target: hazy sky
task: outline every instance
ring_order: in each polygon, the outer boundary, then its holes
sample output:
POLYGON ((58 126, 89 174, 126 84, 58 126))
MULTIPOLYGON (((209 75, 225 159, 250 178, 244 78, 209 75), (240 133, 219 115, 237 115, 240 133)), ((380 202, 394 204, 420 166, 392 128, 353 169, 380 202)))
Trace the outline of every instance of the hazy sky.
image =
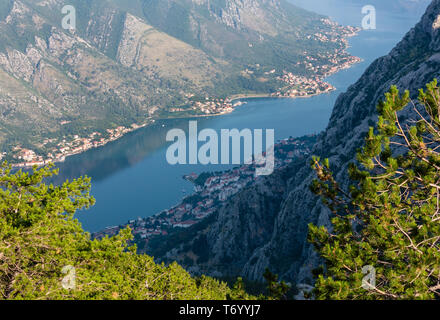
POLYGON ((396 31, 402 28, 407 28, 408 22, 414 24, 419 21, 425 10, 432 0, 287 0, 298 6, 314 12, 330 16, 338 22, 345 25, 360 26, 363 18, 362 9, 365 5, 372 5, 376 7, 377 21, 377 25, 378 29, 390 29, 387 31, 396 31), (390 15, 401 17, 404 22, 400 24, 394 21, 390 24, 390 15))
POLYGON ((354 6, 360 8, 366 5, 374 5, 379 10, 387 10, 396 13, 410 13, 414 15, 421 15, 432 0, 287 0, 300 6, 319 13, 324 13, 330 9, 338 9, 342 11, 347 7, 352 7, 354 6))

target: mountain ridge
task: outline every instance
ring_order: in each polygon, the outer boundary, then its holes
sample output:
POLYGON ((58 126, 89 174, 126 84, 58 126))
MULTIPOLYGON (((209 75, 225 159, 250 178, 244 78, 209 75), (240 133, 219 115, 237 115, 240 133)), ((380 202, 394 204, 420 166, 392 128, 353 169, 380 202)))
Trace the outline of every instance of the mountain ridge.
MULTIPOLYGON (((315 176, 309 165, 309 158, 295 163, 272 176, 266 177, 255 186, 246 189, 232 199, 228 205, 219 209, 214 220, 201 230, 191 229, 183 232, 189 234, 194 233, 190 240, 174 246, 174 249, 166 251, 152 251, 154 256, 160 257, 166 261, 177 260, 193 273, 204 273, 219 277, 239 275, 251 280, 261 281, 266 267, 283 279, 297 285, 304 284, 309 285, 313 284, 312 269, 320 265, 320 260, 313 248, 307 241, 308 223, 330 226, 330 212, 322 204, 319 198, 312 194, 309 187, 315 176), (197 259, 187 266, 184 259, 195 240, 199 239, 204 234, 205 246, 211 252, 207 260, 198 263, 197 259), (271 238, 262 244, 259 239, 243 243, 243 239, 250 239, 261 227, 271 234, 264 238, 271 238), (286 191, 277 196, 266 188, 285 182, 286 191), (275 212, 264 211, 269 208, 281 208, 275 212), (264 202, 269 200, 273 201, 269 206, 264 202), (277 180, 284 175, 283 182, 277 180), (245 199, 252 199, 252 204, 245 199), (263 187, 267 191, 261 192, 263 187), (269 228, 263 226, 270 224, 269 228)), ((387 55, 378 59, 370 65, 359 80, 338 97, 328 127, 319 137, 312 154, 329 159, 335 176, 343 188, 347 188, 350 183, 347 177, 347 165, 354 160, 356 152, 363 144, 366 132, 377 121, 376 106, 391 85, 396 85, 401 89, 410 89, 412 96, 416 96, 419 89, 434 78, 440 76, 440 51, 439 42, 440 0, 433 0, 419 23, 409 31, 399 44, 387 55)), ((402 117, 408 119, 410 115, 403 113, 402 117)))
POLYGON ((354 30, 333 24, 321 16, 304 11, 282 1, 246 0, 211 1, 208 7, 205 1, 173 0, 161 2, 138 0, 128 5, 116 0, 74 0, 70 3, 75 7, 77 16, 77 29, 68 31, 61 27, 63 0, 0 0, 0 75, 5 86, 0 92, 0 147, 1 157, 13 163, 40 163, 63 160, 65 156, 102 144, 155 119, 209 113, 221 114, 232 109, 224 99, 231 95, 246 93, 273 93, 287 84, 280 78, 287 72, 310 78, 322 77, 342 64, 354 62, 345 50, 347 46, 345 39, 354 30), (189 27, 171 19, 176 11, 181 8, 187 20, 191 17, 211 40, 197 46, 183 36, 177 37, 153 19, 168 21, 167 25, 194 35, 189 27), (254 8, 261 18, 257 26, 244 18, 248 8, 254 8), (206 97, 212 106, 207 112, 196 103, 206 104, 206 97), (238 8, 240 15, 232 17, 229 7, 238 8), (284 17, 281 24, 273 23, 275 15, 284 17), (267 23, 271 23, 271 36, 260 32, 269 30, 267 23), (143 10, 136 15, 132 13, 137 6, 143 10), (302 19, 293 22, 288 19, 297 16, 302 19), (309 38, 301 41, 300 32, 309 38), (236 21, 233 27, 227 16, 236 21), (153 17, 145 13, 157 12, 153 17), (211 4, 216 4, 216 10, 212 9, 211 4))

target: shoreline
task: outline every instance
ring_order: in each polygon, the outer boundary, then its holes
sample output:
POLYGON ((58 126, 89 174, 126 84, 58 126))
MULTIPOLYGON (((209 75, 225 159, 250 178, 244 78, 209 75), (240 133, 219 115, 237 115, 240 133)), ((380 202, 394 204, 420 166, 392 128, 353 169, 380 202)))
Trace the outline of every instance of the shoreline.
POLYGON ((329 91, 311 94, 309 94, 302 96, 274 96, 270 94, 252 94, 246 95, 248 94, 239 95, 235 95, 238 97, 231 98, 231 101, 243 100, 250 99, 266 99, 264 98, 273 99, 293 99, 291 100, 305 98, 310 98, 321 95, 328 94, 332 92, 337 90, 336 88, 334 89, 329 91))
MULTIPOLYGON (((254 183, 260 178, 254 174, 258 165, 255 161, 250 164, 242 164, 237 167, 215 172, 206 171, 198 174, 194 173, 189 173, 182 176, 183 179, 189 182, 193 185, 194 190, 186 195, 175 204, 164 210, 158 210, 154 214, 142 218, 132 219, 117 225, 108 226, 92 233, 93 238, 99 238, 107 235, 112 236, 118 233, 123 228, 130 226, 134 234, 139 236, 136 241, 148 241, 157 235, 167 235, 177 228, 186 228, 201 222, 205 218, 214 212, 220 206, 250 183, 254 183), (195 181, 205 174, 201 181, 197 182, 195 181), (196 196, 197 200, 190 200, 196 196), (179 218, 175 215, 179 211, 179 218)), ((277 160, 274 165, 276 169, 286 166, 294 160, 309 155, 312 147, 316 141, 317 135, 310 135, 302 137, 279 140, 274 144, 274 151, 277 156, 277 160)))
POLYGON ((49 160, 37 161, 37 163, 29 162, 14 163, 10 165, 14 169, 28 169, 32 168, 36 166, 39 167, 43 167, 51 164, 64 163, 67 158, 73 156, 81 154, 94 149, 98 149, 105 146, 110 143, 118 140, 124 137, 128 134, 132 133, 143 128, 145 128, 154 123, 157 119, 148 119, 150 123, 147 122, 142 124, 136 125, 136 127, 126 128, 126 132, 115 138, 110 138, 102 142, 97 145, 92 145, 89 147, 83 147, 82 150, 74 152, 64 154, 61 158, 53 160, 49 160))
MULTIPOLYGON (((125 128, 125 132, 116 137, 112 137, 107 140, 102 142, 98 145, 93 145, 89 147, 84 147, 78 151, 64 154, 61 158, 53 160, 46 160, 35 162, 24 162, 11 164, 12 169, 29 169, 35 167, 43 167, 51 164, 64 163, 68 157, 70 157, 87 152, 93 149, 98 149, 105 146, 109 143, 116 141, 124 137, 128 134, 149 126, 153 124, 157 121, 200 118, 204 118, 215 117, 230 114, 234 112, 235 108, 230 111, 211 114, 190 115, 181 117, 153 118, 147 119, 147 122, 140 124, 141 125, 135 124, 130 128, 125 128)), ((262 99, 266 98, 271 99, 286 99, 309 98, 330 93, 337 90, 337 88, 332 86, 331 90, 309 94, 293 96, 282 96, 274 95, 274 93, 253 93, 235 94, 226 98, 232 103, 235 101, 239 101, 249 99, 262 99)), ((322 75, 321 81, 325 82, 327 78, 343 70, 349 69, 354 65, 362 62, 364 59, 353 56, 352 57, 356 58, 354 62, 348 65, 346 64, 342 64, 333 72, 329 72, 328 74, 322 75)), ((360 31, 355 34, 348 35, 345 40, 357 36, 360 31)), ((348 42, 345 51, 349 48, 348 42)))
MULTIPOLYGON (((10 164, 13 169, 29 169, 35 166, 39 167, 43 167, 51 164, 64 163, 67 158, 77 155, 81 154, 94 149, 98 149, 105 146, 109 143, 116 141, 123 138, 128 134, 149 126, 153 124, 157 121, 175 120, 199 118, 203 118, 216 117, 230 114, 234 112, 235 108, 232 111, 213 114, 204 114, 180 117, 156 118, 150 119, 150 123, 146 123, 139 126, 133 129, 130 129, 120 136, 116 138, 110 139, 101 144, 97 146, 93 146, 86 148, 81 151, 69 153, 64 155, 63 158, 52 161, 44 161, 44 163, 32 164, 28 162, 10 164)), ((306 98, 310 98, 321 95, 330 93, 333 91, 337 90, 336 88, 330 91, 323 92, 301 96, 296 96, 292 97, 288 96, 274 96, 271 94, 265 93, 257 94, 259 93, 251 94, 237 94, 232 96, 228 98, 231 102, 249 99, 289 99, 306 98)), ((239 106, 247 104, 245 103, 239 106)))
MULTIPOLYGON (((44 163, 34 164, 30 164, 27 162, 10 164, 13 169, 30 169, 36 166, 40 168, 51 164, 64 163, 67 158, 77 155, 81 154, 94 149, 98 149, 105 146, 109 143, 116 141, 123 138, 128 134, 149 126, 153 124, 157 121, 176 120, 199 118, 205 118, 216 117, 230 114, 234 112, 235 108, 232 111, 213 114, 206 114, 178 117, 158 118, 150 119, 150 123, 147 123, 140 125, 136 128, 130 129, 119 137, 111 139, 97 146, 94 146, 84 149, 81 151, 69 153, 64 155, 63 158, 52 161, 44 161, 44 163)), ((337 90, 336 88, 330 91, 311 94, 306 95, 302 96, 296 96, 292 97, 288 96, 274 96, 271 94, 264 93, 258 94, 238 94, 234 95, 229 98, 231 102, 249 99, 289 99, 306 98, 310 98, 321 95, 330 93, 337 90)), ((247 104, 245 103, 239 106, 247 104)))

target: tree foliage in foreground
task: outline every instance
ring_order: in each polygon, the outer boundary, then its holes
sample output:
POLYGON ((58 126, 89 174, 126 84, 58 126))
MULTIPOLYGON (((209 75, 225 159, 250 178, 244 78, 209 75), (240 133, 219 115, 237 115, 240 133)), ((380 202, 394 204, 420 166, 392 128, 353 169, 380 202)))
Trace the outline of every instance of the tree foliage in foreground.
POLYGON ((379 117, 376 130, 370 128, 365 144, 357 158, 359 165, 352 164, 349 169, 349 175, 354 184, 348 191, 343 190, 333 177, 328 160, 322 162, 316 157, 312 163, 319 179, 313 182, 312 190, 323 197, 324 202, 332 211, 332 229, 310 225, 309 239, 315 246, 325 263, 317 278, 314 295, 318 299, 440 299, 440 156, 439 152, 440 138, 440 92, 436 79, 424 90, 420 90, 418 101, 414 103, 410 100, 408 91, 401 95, 396 87, 392 87, 378 107, 379 117), (397 114, 406 107, 412 108, 415 119, 402 123, 397 114), (367 274, 371 275, 372 266, 375 271, 376 282, 362 281, 367 274))
POLYGON ((288 284, 283 281, 279 281, 278 276, 279 275, 273 274, 267 267, 263 276, 267 284, 268 295, 269 299, 274 300, 287 300, 288 298, 288 293, 291 288, 288 284))
POLYGON ((44 184, 44 179, 58 173, 51 168, 34 169, 32 173, 19 172, 13 173, 6 163, 0 167, 0 299, 228 299, 247 299, 252 298, 238 285, 231 289, 224 283, 205 276, 193 278, 182 268, 175 263, 168 266, 156 264, 150 256, 136 254, 136 247, 126 244, 132 239, 131 230, 125 229, 117 236, 100 240, 91 240, 90 234, 86 233, 73 215, 77 210, 89 208, 95 201, 90 195, 90 178, 80 178, 57 186, 44 184))

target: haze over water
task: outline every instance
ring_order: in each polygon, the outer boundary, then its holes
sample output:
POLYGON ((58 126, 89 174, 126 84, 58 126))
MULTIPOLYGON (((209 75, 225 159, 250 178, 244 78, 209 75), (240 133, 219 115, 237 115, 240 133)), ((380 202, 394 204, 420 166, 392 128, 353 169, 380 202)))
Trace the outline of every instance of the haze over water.
MULTIPOLYGON (((131 219, 153 215, 178 203, 182 197, 191 193, 193 188, 192 184, 182 179, 183 175, 193 172, 200 173, 204 171, 221 171, 233 166, 169 165, 166 160, 167 145, 165 138, 168 130, 179 127, 187 130, 188 120, 157 121, 154 126, 148 127, 132 133, 99 149, 94 149, 82 154, 67 158, 66 162, 59 165, 60 171, 59 181, 85 175, 92 177, 92 193, 97 201, 96 205, 88 211, 78 213, 77 217, 82 223, 85 230, 95 232, 108 226, 122 224, 131 219)), ((401 39, 408 30, 415 25, 420 18, 419 14, 383 10, 378 12, 377 30, 363 31, 359 36, 350 39, 350 53, 365 60, 347 70, 344 70, 326 79, 338 89, 331 93, 304 99, 249 99, 248 103, 236 109, 233 113, 217 117, 198 119, 199 130, 204 128, 221 129, 275 129, 276 140, 320 132, 326 128, 333 107, 338 95, 346 90, 348 86, 356 82, 368 66, 377 58, 388 53, 401 39)), ((341 0, 290 0, 295 4, 328 15, 341 24, 360 26, 362 18, 361 9, 363 3, 348 6, 341 0)))

